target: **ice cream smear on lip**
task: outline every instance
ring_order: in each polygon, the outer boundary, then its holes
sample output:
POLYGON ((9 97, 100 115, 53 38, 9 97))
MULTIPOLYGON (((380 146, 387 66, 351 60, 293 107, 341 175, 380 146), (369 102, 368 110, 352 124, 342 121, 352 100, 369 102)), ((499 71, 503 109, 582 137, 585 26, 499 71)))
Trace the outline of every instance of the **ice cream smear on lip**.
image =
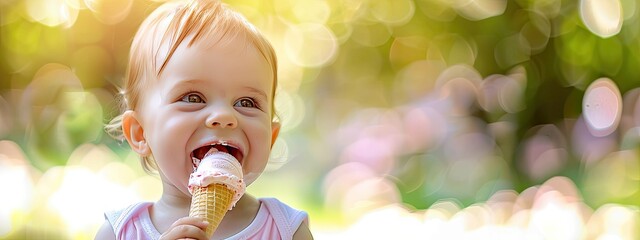
POLYGON ((212 147, 204 156, 202 160, 193 159, 197 170, 191 174, 189 180, 189 190, 192 194, 195 187, 206 187, 212 184, 222 184, 235 191, 229 210, 230 210, 245 192, 245 185, 243 178, 242 168, 237 159, 228 153, 220 151, 212 147))

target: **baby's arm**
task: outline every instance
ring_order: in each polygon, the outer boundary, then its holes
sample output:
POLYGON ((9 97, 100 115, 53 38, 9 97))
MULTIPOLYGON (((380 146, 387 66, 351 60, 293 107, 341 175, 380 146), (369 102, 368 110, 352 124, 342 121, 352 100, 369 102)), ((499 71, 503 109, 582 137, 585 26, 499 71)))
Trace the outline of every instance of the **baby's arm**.
POLYGON ((313 237, 309 229, 307 221, 303 221, 300 225, 295 233, 294 232, 293 239, 296 240, 306 240, 313 239, 313 237))
POLYGON ((115 234, 110 224, 106 219, 104 223, 98 231, 95 237, 96 240, 107 240, 116 239, 115 234))

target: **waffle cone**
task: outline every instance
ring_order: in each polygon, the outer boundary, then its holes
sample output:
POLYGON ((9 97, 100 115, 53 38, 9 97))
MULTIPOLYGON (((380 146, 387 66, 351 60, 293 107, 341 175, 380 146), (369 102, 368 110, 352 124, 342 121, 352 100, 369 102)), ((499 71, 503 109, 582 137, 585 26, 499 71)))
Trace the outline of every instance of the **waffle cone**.
POLYGON ((191 206, 189 216, 192 217, 199 217, 207 220, 209 224, 206 230, 207 237, 210 238, 219 225, 229 208, 234 194, 233 190, 222 184, 212 184, 207 187, 193 187, 191 206))

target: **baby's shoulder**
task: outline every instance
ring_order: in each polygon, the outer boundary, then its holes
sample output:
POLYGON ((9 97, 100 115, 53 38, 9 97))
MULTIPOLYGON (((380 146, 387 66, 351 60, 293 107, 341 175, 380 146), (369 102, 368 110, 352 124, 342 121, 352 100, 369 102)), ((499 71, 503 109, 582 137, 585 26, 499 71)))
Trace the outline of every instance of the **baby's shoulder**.
POLYGON ((155 229, 150 221, 148 209, 153 204, 149 202, 141 202, 139 203, 135 203, 123 208, 111 211, 105 212, 105 223, 102 227, 99 233, 105 233, 107 228, 110 227, 114 235, 119 239, 130 239, 131 236, 159 236, 158 231, 150 231, 155 229))
POLYGON ((153 204, 150 202, 138 202, 140 203, 135 203, 122 208, 110 211, 105 212, 105 216, 106 220, 110 222, 114 229, 121 226, 133 218, 145 213, 148 213, 148 208, 153 204))
POLYGON ((270 213, 275 214, 279 216, 283 216, 290 219, 300 218, 301 217, 305 219, 308 218, 307 213, 304 211, 296 209, 281 201, 276 198, 261 198, 257 200, 262 204, 268 209, 270 213))
POLYGON ((308 214, 304 211, 296 209, 281 201, 275 198, 260 198, 259 200, 261 204, 265 207, 267 211, 265 211, 270 217, 273 221, 276 228, 278 228, 280 233, 284 235, 288 239, 294 235, 302 225, 305 229, 308 225, 308 214))

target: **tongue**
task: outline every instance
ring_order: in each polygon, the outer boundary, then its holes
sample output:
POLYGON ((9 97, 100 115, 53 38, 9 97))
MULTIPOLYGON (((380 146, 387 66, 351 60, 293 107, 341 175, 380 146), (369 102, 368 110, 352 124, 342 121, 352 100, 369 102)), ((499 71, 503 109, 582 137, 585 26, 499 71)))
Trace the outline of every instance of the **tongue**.
MULTIPOLYGON (((214 145, 207 153, 207 154, 211 153, 211 150, 216 149, 218 151, 229 153, 228 149, 225 146, 221 145, 214 145)), ((206 154, 205 155, 206 157, 206 154)))

